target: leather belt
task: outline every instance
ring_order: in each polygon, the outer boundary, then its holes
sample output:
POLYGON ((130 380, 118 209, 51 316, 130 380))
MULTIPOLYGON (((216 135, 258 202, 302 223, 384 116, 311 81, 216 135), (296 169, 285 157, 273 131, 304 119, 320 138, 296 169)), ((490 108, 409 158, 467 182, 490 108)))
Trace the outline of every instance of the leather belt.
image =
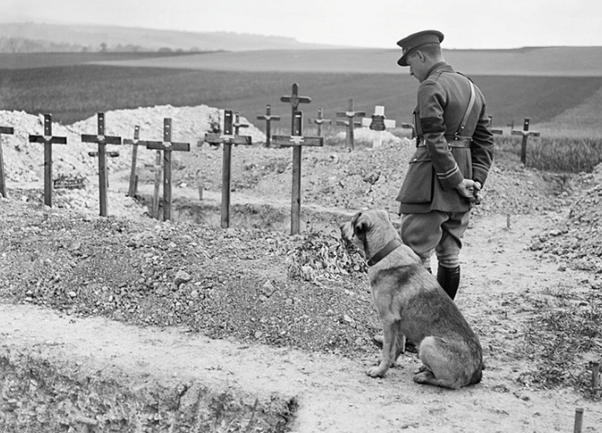
MULTIPOLYGON (((447 142, 449 147, 456 148, 470 148, 471 143, 473 139, 470 137, 454 136, 444 136, 447 142)), ((425 140, 421 137, 417 137, 417 148, 426 146, 425 140)))

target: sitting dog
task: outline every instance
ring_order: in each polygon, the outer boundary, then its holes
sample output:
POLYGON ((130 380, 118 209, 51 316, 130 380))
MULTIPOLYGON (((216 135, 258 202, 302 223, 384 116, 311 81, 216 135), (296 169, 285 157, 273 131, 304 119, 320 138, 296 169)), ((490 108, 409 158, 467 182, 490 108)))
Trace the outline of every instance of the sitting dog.
POLYGON ((403 351, 406 337, 417 346, 419 357, 423 365, 414 375, 414 382, 453 389, 480 382, 483 368, 482 349, 478 339, 455 304, 439 285, 436 279, 422 264, 418 256, 407 246, 403 244, 399 235, 391 222, 387 212, 379 210, 369 210, 356 213, 350 221, 341 225, 342 238, 359 247, 364 253, 369 265, 368 273, 374 302, 382 322, 384 334, 381 363, 367 372, 370 377, 382 377, 403 351))

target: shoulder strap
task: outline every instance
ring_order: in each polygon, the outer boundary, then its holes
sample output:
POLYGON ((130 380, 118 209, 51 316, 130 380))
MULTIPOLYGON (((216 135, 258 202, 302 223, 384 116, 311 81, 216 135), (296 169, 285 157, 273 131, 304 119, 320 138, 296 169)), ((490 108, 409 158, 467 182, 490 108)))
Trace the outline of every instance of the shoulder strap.
POLYGON ((468 120, 468 118, 473 107, 475 102, 476 97, 473 83, 469 79, 470 89, 470 97, 468 105, 464 115, 460 126, 458 130, 455 134, 456 136, 460 136, 464 129, 468 120))

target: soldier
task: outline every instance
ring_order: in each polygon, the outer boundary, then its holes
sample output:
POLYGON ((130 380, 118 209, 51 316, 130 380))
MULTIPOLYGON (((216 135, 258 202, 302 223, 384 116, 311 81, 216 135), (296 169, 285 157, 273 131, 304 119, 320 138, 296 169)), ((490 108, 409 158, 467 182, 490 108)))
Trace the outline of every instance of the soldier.
POLYGON ((454 300, 460 281, 460 266, 459 255, 462 245, 461 239, 468 226, 471 208, 478 202, 478 194, 485 182, 493 160, 493 136, 490 130, 485 100, 480 90, 465 76, 457 72, 444 60, 440 44, 445 36, 440 32, 433 29, 416 33, 402 39, 397 43, 403 50, 398 64, 403 67, 409 66, 411 74, 420 82, 414 116, 417 149, 410 161, 408 171, 396 200, 400 202, 399 213, 402 219, 401 238, 422 260, 429 269, 431 254, 435 251, 438 263, 437 280, 449 296, 454 300))

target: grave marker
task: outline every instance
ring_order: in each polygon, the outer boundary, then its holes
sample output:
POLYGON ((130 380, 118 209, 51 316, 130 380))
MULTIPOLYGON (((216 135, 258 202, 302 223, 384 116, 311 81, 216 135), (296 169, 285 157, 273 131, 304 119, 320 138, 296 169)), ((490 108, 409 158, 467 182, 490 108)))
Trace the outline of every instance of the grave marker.
POLYGON ((576 408, 575 411, 574 432, 575 433, 582 433, 584 408, 576 408))
POLYGON ((139 125, 136 125, 134 131, 134 139, 124 139, 122 144, 129 144, 133 145, 132 154, 132 159, 130 176, 128 193, 127 196, 131 197, 135 196, 137 191, 138 177, 136 173, 137 157, 138 148, 139 144, 139 133, 140 129, 139 125))
MULTIPOLYGON (((139 141, 139 144, 145 145, 147 149, 155 150, 163 152, 163 172, 164 176, 163 187, 163 219, 166 221, 171 219, 172 195, 172 151, 190 151, 190 143, 172 142, 172 118, 164 118, 163 141, 139 141)), ((158 203, 158 200, 156 200, 155 207, 158 203)))
POLYGON ((90 134, 81 134, 81 141, 87 143, 98 143, 98 152, 90 152, 89 156, 98 156, 99 179, 100 216, 107 216, 107 196, 108 180, 106 162, 106 144, 117 145, 121 145, 121 137, 115 136, 105 136, 105 120, 104 113, 101 112, 97 114, 98 132, 96 135, 90 134))
POLYGON ((236 111, 234 115, 234 120, 232 124, 233 129, 234 131, 234 135, 239 135, 240 128, 248 128, 250 124, 241 123, 240 118, 240 114, 236 111))
POLYGON ((205 137, 205 141, 212 145, 216 145, 223 144, 222 190, 221 213, 221 228, 228 228, 230 223, 231 169, 231 149, 232 145, 252 145, 250 136, 239 136, 233 120, 233 115, 231 110, 224 110, 224 125, 221 133, 208 133, 205 137))
POLYGON ((298 96, 298 84, 293 82, 292 89, 292 94, 288 96, 283 96, 280 98, 281 102, 286 102, 290 103, 292 108, 291 115, 291 131, 295 131, 295 114, 298 110, 299 104, 304 103, 311 103, 311 98, 304 96, 298 96))
POLYGON ((347 145, 349 150, 354 150, 354 132, 355 126, 361 126, 361 121, 358 122, 353 119, 356 117, 363 117, 367 114, 364 112, 354 111, 353 104, 353 99, 349 99, 349 106, 348 111, 344 112, 336 112, 337 117, 346 117, 348 120, 337 120, 337 124, 347 126, 347 133, 346 137, 347 145))
POLYGON ((526 153, 528 140, 530 136, 540 137, 540 133, 536 131, 529 131, 530 119, 525 117, 524 121, 523 130, 512 130, 512 135, 522 135, 521 154, 521 162, 526 165, 526 153))
POLYGON ((599 385, 599 381, 600 363, 598 362, 593 362, 591 363, 592 375, 592 387, 595 392, 598 387, 599 385))
MULTIPOLYGON (((298 108, 301 103, 312 103, 309 97, 298 95, 298 84, 293 82, 291 95, 280 97, 281 102, 286 102, 290 103, 292 109, 291 114, 291 136, 287 137, 277 136, 274 137, 282 138, 281 142, 286 146, 290 145, 291 140, 295 144, 293 147, 293 181, 291 227, 291 233, 296 234, 300 232, 300 178, 301 166, 302 144, 302 138, 301 133, 302 125, 297 123, 297 118, 298 108)), ((319 145, 323 145, 322 138, 319 145)))
POLYGON ((53 187, 52 176, 52 144, 67 144, 67 137, 52 136, 52 114, 44 114, 44 135, 29 135, 29 143, 44 143, 44 204, 50 207, 52 206, 52 191, 53 187))
POLYGON ((4 162, 2 146, 2 134, 7 134, 14 135, 14 128, 10 127, 0 126, 0 193, 4 198, 8 198, 6 188, 5 177, 4 162))
POLYGON ((373 147, 377 148, 382 146, 382 133, 387 129, 391 129, 396 127, 396 121, 392 120, 386 119, 384 106, 375 106, 375 110, 373 115, 369 118, 362 118, 362 127, 369 127, 370 130, 377 131, 373 144, 373 147))
POLYGON ((331 119, 324 119, 323 116, 323 108, 318 109, 318 115, 317 119, 309 119, 309 123, 313 123, 317 125, 317 135, 322 138, 322 125, 325 123, 331 124, 332 123, 331 119))
POLYGON ((266 124, 266 147, 270 147, 271 143, 271 122, 274 121, 279 121, 281 116, 271 115, 271 107, 270 105, 266 105, 266 114, 257 116, 258 121, 259 120, 265 120, 266 124))
POLYGON ((303 146, 323 146, 323 137, 304 137, 302 134, 302 113, 298 111, 294 113, 291 136, 273 136, 273 143, 281 147, 293 147, 292 189, 291 210, 291 235, 299 234, 300 230, 301 189, 301 151, 303 146))

